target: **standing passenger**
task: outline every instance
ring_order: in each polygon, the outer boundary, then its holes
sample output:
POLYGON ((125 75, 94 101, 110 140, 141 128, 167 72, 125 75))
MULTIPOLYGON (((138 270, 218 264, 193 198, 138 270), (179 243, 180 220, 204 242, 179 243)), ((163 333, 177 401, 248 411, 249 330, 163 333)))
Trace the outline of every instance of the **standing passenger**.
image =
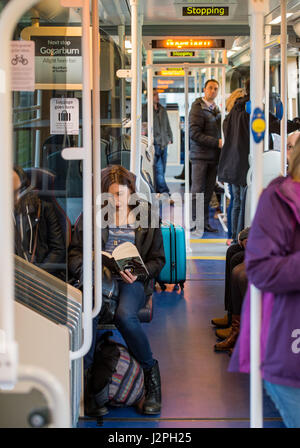
MULTIPOLYGON (((236 243, 238 234, 244 227, 243 205, 247 183, 247 175, 249 168, 249 153, 250 147, 249 114, 246 110, 246 104, 250 99, 250 80, 248 79, 245 86, 246 96, 237 100, 228 116, 224 144, 221 153, 218 171, 218 177, 219 181, 232 184, 233 196, 232 220, 231 224, 232 228, 232 238, 234 243, 236 243)), ((269 115, 269 132, 280 134, 280 122, 271 112, 269 115)), ((300 125, 298 117, 292 121, 287 120, 287 128, 288 132, 296 131, 300 125)))
MULTIPOLYGON (((220 111, 214 101, 218 93, 219 85, 218 81, 213 79, 206 81, 204 89, 204 98, 197 98, 192 105, 189 117, 190 151, 190 158, 192 165, 192 186, 191 190, 193 197, 192 218, 195 223, 196 217, 196 212, 195 193, 204 193, 204 230, 208 232, 217 232, 218 230, 210 226, 209 221, 209 205, 215 185, 217 169, 220 153, 220 148, 222 147, 221 132, 221 116, 220 111)), ((195 230, 194 226, 191 230, 195 230)))
MULTIPOLYGON (((165 174, 167 162, 167 158, 168 144, 173 143, 173 137, 166 109, 159 103, 159 95, 156 89, 153 89, 153 128, 154 140, 155 154, 154 165, 155 175, 156 191, 158 194, 165 193, 169 194, 169 189, 165 180, 165 174)), ((147 122, 147 106, 145 105, 143 109, 143 122, 147 122)))
MULTIPOLYGON (((261 362, 261 370, 265 388, 276 405, 287 427, 300 428, 300 345, 299 341, 300 331, 299 319, 300 313, 300 283, 299 276, 300 254, 300 140, 298 139, 290 159, 289 174, 287 178, 279 177, 270 183, 261 195, 254 220, 250 231, 245 258, 248 280, 262 291, 261 362)), ((229 370, 239 370, 243 372, 249 372, 250 360, 250 296, 249 289, 243 307, 240 335, 229 370)))

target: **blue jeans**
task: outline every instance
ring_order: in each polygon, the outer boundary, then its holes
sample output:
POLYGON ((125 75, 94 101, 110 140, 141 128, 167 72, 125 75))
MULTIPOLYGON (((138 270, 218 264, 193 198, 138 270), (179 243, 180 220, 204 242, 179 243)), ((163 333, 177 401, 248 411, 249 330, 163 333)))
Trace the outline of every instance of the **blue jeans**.
POLYGON ((162 148, 158 145, 154 144, 155 149, 155 153, 154 164, 155 172, 156 192, 159 193, 169 193, 169 189, 166 183, 165 179, 165 175, 167 160, 167 146, 163 148, 162 148))
POLYGON ((298 388, 280 385, 264 381, 264 386, 268 394, 274 403, 276 407, 281 415, 285 425, 289 428, 300 428, 300 388, 298 388))
POLYGON ((126 343, 129 350, 140 364, 142 368, 147 369, 152 368, 155 362, 152 356, 150 345, 147 337, 138 318, 137 313, 145 304, 146 298, 144 290, 144 286, 142 282, 137 281, 132 284, 128 284, 120 280, 119 285, 119 303, 115 317, 115 323, 126 343))
POLYGON ((230 184, 227 186, 229 187, 230 197, 230 202, 227 211, 227 223, 228 233, 227 238, 230 239, 232 238, 232 222, 231 224, 232 218, 232 214, 233 198, 232 185, 230 184))
POLYGON ((237 185, 232 185, 233 198, 233 202, 231 216, 231 226, 232 238, 234 242, 237 242, 238 235, 241 230, 243 230, 244 220, 244 211, 243 204, 246 187, 241 186, 237 185))

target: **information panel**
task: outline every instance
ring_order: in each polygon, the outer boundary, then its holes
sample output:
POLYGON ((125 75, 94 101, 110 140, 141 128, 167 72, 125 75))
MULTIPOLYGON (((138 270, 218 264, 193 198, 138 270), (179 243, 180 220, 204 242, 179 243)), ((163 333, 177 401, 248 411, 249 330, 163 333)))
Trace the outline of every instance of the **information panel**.
POLYGON ((82 31, 81 27, 65 27, 61 26, 53 27, 45 26, 37 27, 31 26, 23 29, 21 33, 22 39, 34 41, 35 45, 35 89, 43 89, 82 90, 82 56, 81 47, 82 31))

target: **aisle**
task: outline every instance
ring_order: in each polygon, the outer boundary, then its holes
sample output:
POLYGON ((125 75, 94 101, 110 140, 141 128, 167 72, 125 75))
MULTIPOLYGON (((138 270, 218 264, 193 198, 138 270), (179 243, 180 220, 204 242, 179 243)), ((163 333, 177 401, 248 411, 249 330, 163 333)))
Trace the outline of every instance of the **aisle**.
MULTIPOLYGON (((138 413, 132 408, 111 409, 101 423, 105 428, 144 427, 167 427, 174 428, 195 427, 204 428, 249 427, 249 380, 248 375, 228 373, 227 368, 229 361, 228 355, 214 352, 213 347, 216 340, 213 328, 210 323, 211 318, 222 315, 223 309, 224 261, 214 261, 190 260, 188 264, 188 274, 183 296, 173 291, 171 284, 166 291, 154 294, 154 318, 150 324, 144 324, 155 357, 159 360, 162 379, 163 408, 159 416, 144 416, 138 413)), ((279 416, 269 399, 265 398, 265 427, 283 427, 279 416)), ((98 422, 90 420, 80 420, 79 427, 96 427, 98 422)), ((115 339, 121 340, 120 335, 115 331, 115 339)))

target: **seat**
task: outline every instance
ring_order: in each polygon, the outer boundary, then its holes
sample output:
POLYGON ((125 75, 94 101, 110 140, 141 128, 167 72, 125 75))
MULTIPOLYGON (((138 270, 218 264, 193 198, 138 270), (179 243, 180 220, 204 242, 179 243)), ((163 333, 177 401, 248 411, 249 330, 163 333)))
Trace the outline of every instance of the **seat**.
POLYGON ((31 168, 25 168, 24 170, 30 182, 32 188, 39 196, 43 200, 47 202, 51 202, 53 204, 57 217, 62 229, 64 241, 67 249, 71 239, 71 225, 70 221, 68 217, 63 209, 56 200, 54 188, 55 174, 46 169, 33 167, 31 168))

